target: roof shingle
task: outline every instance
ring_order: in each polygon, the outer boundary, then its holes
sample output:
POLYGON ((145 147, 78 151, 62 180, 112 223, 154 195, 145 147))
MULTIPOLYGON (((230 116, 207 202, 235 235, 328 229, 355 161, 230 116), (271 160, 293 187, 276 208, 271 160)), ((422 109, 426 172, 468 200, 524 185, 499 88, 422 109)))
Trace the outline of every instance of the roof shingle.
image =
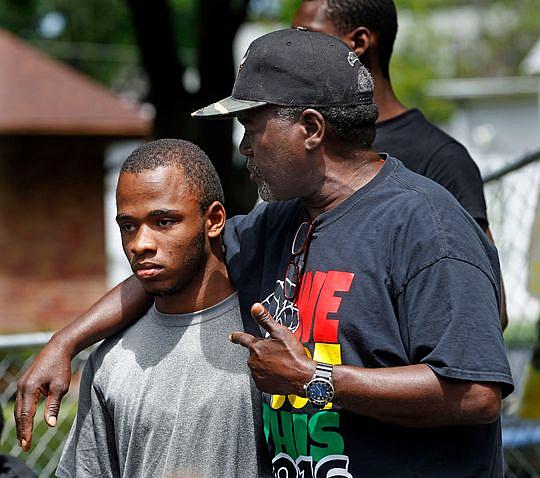
POLYGON ((152 119, 142 116, 137 105, 128 104, 105 88, 67 65, 48 57, 4 30, 0 29, 0 134, 31 134, 140 137, 149 135, 152 119))

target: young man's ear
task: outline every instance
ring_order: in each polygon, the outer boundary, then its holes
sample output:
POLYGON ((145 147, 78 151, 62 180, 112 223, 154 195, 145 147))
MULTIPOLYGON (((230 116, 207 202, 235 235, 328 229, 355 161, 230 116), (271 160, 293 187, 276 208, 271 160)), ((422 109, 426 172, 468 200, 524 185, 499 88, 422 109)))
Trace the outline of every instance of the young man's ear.
POLYGON ((326 129, 326 124, 324 119, 320 112, 312 108, 308 108, 302 112, 298 120, 304 129, 305 138, 304 143, 307 150, 314 150, 322 143, 326 129))
POLYGON ((346 34, 344 38, 345 42, 350 48, 354 50, 358 57, 363 57, 367 51, 375 46, 376 42, 376 35, 372 32, 366 27, 360 26, 346 34))
POLYGON ((204 217, 206 229, 206 232, 209 238, 212 239, 219 237, 221 234, 225 225, 226 219, 226 212, 224 207, 222 203, 218 201, 214 201, 207 209, 204 217))

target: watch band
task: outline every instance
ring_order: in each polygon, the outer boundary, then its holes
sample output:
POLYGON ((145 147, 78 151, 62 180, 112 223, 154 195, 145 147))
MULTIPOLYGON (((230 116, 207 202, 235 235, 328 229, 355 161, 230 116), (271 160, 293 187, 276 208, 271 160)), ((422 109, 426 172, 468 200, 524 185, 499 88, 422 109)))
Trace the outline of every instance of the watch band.
POLYGON ((330 381, 332 380, 333 366, 333 365, 325 363, 319 362, 317 362, 314 378, 317 377, 323 378, 330 381))

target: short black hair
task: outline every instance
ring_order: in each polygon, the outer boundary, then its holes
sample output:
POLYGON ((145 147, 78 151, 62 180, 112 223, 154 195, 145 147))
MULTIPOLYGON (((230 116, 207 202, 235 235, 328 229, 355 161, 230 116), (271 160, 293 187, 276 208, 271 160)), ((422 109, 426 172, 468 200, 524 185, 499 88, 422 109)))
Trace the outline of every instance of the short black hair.
POLYGON ((319 106, 311 106, 276 107, 276 116, 280 118, 292 121, 296 121, 304 110, 311 108, 317 110, 328 123, 331 132, 337 140, 347 144, 354 148, 365 149, 370 149, 375 139, 376 131, 375 123, 378 116, 378 109, 374 103, 367 105, 349 105, 327 106, 323 107, 319 106))
POLYGON ((224 193, 217 172, 205 152, 196 145, 188 141, 177 139, 159 139, 140 146, 131 153, 122 165, 120 173, 138 173, 163 167, 176 167, 182 170, 186 183, 193 193, 199 198, 201 211, 203 214, 214 201, 218 201, 224 204, 224 193))
POLYGON ((389 79, 389 65, 398 28, 397 13, 395 4, 393 0, 324 0, 326 5, 326 14, 328 18, 336 27, 341 34, 345 34, 360 26, 364 26, 378 34, 378 43, 379 59, 382 72, 385 77, 389 79))
MULTIPOLYGON (((368 149, 370 148, 375 138, 375 125, 378 115, 378 109, 373 101, 367 104, 350 105, 312 106, 308 105, 296 106, 273 106, 277 117, 291 121, 297 121, 302 112, 309 108, 319 111, 330 127, 329 129, 336 139, 355 148, 368 149)), ((366 68, 361 66, 359 70, 357 87, 360 94, 373 90, 374 85, 372 76, 366 68)))

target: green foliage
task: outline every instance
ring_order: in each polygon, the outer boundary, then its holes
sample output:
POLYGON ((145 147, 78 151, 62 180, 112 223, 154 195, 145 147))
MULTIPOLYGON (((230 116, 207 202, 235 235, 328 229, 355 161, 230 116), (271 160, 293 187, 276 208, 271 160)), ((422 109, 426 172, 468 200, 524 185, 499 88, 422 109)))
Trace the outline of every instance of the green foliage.
POLYGON ((436 78, 503 76, 519 75, 521 62, 538 39, 538 25, 540 25, 540 11, 537 0, 477 0, 470 2, 459 0, 450 1, 428 0, 396 0, 399 12, 411 15, 414 26, 406 38, 400 38, 399 51, 395 53, 392 68, 394 86, 399 97, 408 105, 419 106, 429 118, 437 122, 443 121, 451 116, 453 110, 452 105, 448 102, 426 97, 422 93, 428 81, 436 78), (477 19, 479 29, 475 38, 466 39, 471 32, 462 32, 458 24, 446 35, 432 28, 432 16, 435 12, 452 15, 451 10, 459 7, 468 8, 471 16, 477 19))
POLYGON ((291 24, 296 10, 301 2, 301 0, 281 0, 280 20, 285 24, 289 25, 291 24))
POLYGON ((437 76, 428 62, 424 61, 421 57, 404 53, 404 54, 395 55, 391 65, 391 75, 395 92, 400 101, 408 107, 413 107, 418 108, 432 121, 439 123, 446 121, 451 117, 454 111, 454 106, 451 102, 433 98, 426 95, 424 92, 428 82, 437 76))
POLYGON ((197 44, 197 33, 196 29, 198 9, 197 8, 198 4, 197 0, 169 0, 173 15, 173 19, 175 30, 177 37, 177 43, 180 48, 196 48, 197 44))
POLYGON ((10 30, 27 39, 35 39, 40 37, 38 29, 40 20, 49 12, 60 12, 66 20, 66 27, 56 40, 83 42, 87 41, 103 43, 133 43, 133 38, 128 11, 123 0, 91 0, 83 2, 77 2, 72 0, 0 0, 0 12, 1 26, 10 30))
POLYGON ((413 16, 414 26, 407 34, 400 30, 399 49, 395 49, 391 63, 391 76, 394 89, 398 98, 408 107, 419 108, 429 120, 440 123, 449 120, 454 111, 454 106, 451 102, 427 96, 425 92, 428 83, 432 80, 441 77, 436 65, 440 59, 441 52, 447 45, 447 39, 432 30, 428 17, 430 0, 410 0, 398 2, 398 14, 402 12, 403 4, 407 5, 408 14, 413 16))
POLYGON ((0 0, 0 24, 2 27, 22 35, 26 33, 31 35, 37 22, 37 16, 35 13, 35 7, 39 2, 36 0, 0 0))
POLYGON ((415 22, 415 30, 422 32, 429 31, 431 19, 430 15, 436 12, 452 14, 451 9, 465 7, 477 23, 478 30, 475 38, 467 40, 471 32, 461 30, 458 24, 452 30, 452 35, 445 39, 441 38, 440 32, 431 31, 431 41, 426 42, 422 52, 429 57, 434 53, 447 58, 448 63, 453 65, 452 77, 474 77, 520 75, 519 66, 539 38, 540 12, 538 0, 476 0, 472 2, 457 0, 444 2, 437 0, 396 0, 399 10, 412 14, 415 22))
POLYGON ((490 75, 515 75, 520 74, 520 64, 539 38, 540 14, 540 6, 537 0, 499 0, 492 3, 486 11, 485 19, 490 15, 497 18, 498 27, 494 27, 487 22, 482 23, 478 42, 480 47, 474 57, 476 64, 467 65, 468 70, 462 72, 463 75, 470 75, 476 76, 483 71, 483 76, 490 75), (481 52, 481 56, 477 53, 481 52))
POLYGON ((394 0, 398 10, 406 10, 420 12, 424 13, 436 9, 467 5, 472 3, 466 0, 394 0))
MULTIPOLYGON (((87 0, 83 2, 71 0, 0 0, 0 26, 37 45, 53 56, 59 55, 77 68, 105 83, 109 83, 125 65, 119 55, 111 55, 107 45, 133 45, 135 41, 128 9, 122 0, 87 0), (40 23, 44 16, 52 12, 59 12, 65 18, 65 28, 52 42, 43 40, 39 30, 40 23)), ((127 60, 133 62, 133 56, 127 60)))

